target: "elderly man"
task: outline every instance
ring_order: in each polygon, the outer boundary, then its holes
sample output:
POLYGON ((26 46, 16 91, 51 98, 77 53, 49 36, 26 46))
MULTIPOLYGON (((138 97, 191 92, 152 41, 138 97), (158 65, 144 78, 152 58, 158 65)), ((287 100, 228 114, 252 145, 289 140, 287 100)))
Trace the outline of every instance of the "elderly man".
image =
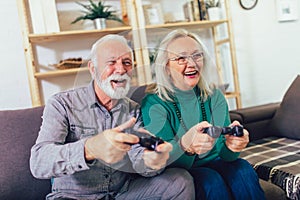
POLYGON ((163 169, 169 157, 169 153, 172 149, 172 144, 165 142, 158 145, 155 151, 148 150, 138 144, 140 138, 132 134, 129 130, 140 128, 142 124, 139 105, 126 97, 130 84, 133 62, 132 51, 124 37, 116 35, 107 35, 96 42, 93 46, 91 52, 91 60, 88 65, 93 81, 86 87, 78 88, 68 91, 59 93, 50 98, 45 107, 43 115, 43 121, 39 135, 31 151, 30 168, 33 175, 38 178, 47 179, 52 178, 52 192, 47 195, 47 199, 152 199, 194 199, 194 191, 192 177, 182 169, 163 169))

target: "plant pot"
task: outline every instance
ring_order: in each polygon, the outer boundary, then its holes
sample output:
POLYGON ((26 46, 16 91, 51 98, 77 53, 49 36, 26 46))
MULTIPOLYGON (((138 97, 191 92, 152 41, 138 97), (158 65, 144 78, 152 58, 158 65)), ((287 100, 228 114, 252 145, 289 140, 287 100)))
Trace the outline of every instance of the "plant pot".
POLYGON ((218 7, 212 7, 207 9, 208 15, 209 20, 220 20, 220 8, 218 7))
POLYGON ((98 18, 94 20, 94 22, 96 29, 105 29, 106 27, 106 19, 104 18, 98 18))
POLYGON ((93 21, 91 20, 84 20, 82 24, 83 28, 83 30, 91 30, 95 29, 95 25, 93 21))

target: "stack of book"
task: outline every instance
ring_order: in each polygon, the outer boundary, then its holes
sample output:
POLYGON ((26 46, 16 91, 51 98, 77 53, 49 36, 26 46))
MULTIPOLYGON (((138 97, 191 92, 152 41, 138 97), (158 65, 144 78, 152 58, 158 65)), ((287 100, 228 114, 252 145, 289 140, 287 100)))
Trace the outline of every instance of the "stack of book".
POLYGON ((204 0, 191 0, 189 1, 183 5, 183 9, 185 18, 187 21, 195 21, 208 20, 207 13, 206 5, 204 0))

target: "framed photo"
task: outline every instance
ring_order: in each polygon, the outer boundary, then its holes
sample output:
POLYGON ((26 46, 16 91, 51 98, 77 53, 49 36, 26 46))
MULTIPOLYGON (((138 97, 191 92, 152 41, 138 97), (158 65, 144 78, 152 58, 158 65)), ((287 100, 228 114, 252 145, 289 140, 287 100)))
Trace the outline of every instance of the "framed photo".
POLYGON ((278 21, 288 21, 297 20, 298 18, 299 9, 298 0, 276 0, 277 14, 278 21))
POLYGON ((162 12, 161 5, 158 3, 154 3, 150 5, 143 5, 143 9, 145 18, 145 23, 148 25, 160 24, 164 24, 164 18, 162 12))

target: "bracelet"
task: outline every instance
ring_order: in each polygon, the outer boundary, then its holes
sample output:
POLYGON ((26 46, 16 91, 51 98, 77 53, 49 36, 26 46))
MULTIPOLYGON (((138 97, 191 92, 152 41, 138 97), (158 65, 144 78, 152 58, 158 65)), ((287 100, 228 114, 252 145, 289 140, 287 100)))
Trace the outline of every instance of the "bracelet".
POLYGON ((186 155, 191 156, 195 155, 195 151, 194 153, 190 148, 191 147, 185 148, 184 148, 181 142, 181 138, 180 141, 180 145, 186 155))

